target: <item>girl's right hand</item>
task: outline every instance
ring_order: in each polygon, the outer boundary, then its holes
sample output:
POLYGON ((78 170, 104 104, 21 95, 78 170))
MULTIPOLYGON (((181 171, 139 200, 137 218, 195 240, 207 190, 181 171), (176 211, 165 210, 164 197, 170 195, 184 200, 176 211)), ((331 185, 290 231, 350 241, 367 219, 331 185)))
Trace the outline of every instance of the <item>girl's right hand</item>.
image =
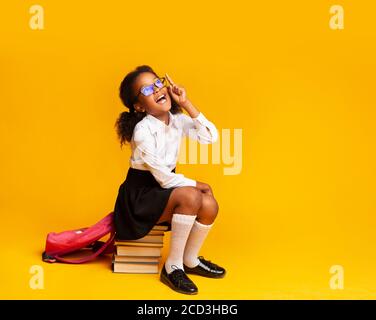
POLYGON ((180 106, 185 109, 185 106, 188 100, 187 97, 186 92, 184 88, 175 84, 172 80, 167 73, 165 75, 167 79, 170 84, 167 88, 169 92, 169 93, 175 102, 180 106))
POLYGON ((212 190, 210 186, 210 185, 207 184, 202 182, 196 181, 196 188, 197 188, 204 193, 209 195, 213 195, 212 190))

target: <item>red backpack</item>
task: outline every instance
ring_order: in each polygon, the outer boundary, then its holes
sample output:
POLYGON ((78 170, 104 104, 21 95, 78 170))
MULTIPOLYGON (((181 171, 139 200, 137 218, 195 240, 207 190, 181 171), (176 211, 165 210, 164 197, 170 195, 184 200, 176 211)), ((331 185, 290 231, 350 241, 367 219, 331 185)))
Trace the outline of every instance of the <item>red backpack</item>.
POLYGON ((52 263, 57 261, 65 263, 77 264, 91 261, 101 254, 113 253, 114 249, 115 230, 114 223, 114 213, 112 212, 89 228, 83 228, 75 230, 71 230, 58 233, 52 232, 47 235, 46 245, 45 250, 42 255, 42 260, 46 262, 52 263), (70 253, 79 252, 79 250, 89 248, 93 250, 93 253, 87 256, 80 258, 69 259, 62 256, 70 253), (109 234, 110 235, 108 240, 105 242, 98 240, 109 234))

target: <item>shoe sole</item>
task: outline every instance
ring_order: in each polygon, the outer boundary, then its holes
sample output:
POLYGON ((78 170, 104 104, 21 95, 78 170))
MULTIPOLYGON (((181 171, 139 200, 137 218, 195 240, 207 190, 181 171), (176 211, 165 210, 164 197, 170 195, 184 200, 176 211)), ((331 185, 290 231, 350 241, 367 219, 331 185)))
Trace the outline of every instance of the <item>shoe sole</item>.
POLYGON ((184 272, 187 274, 196 275, 201 276, 207 278, 216 279, 220 279, 225 277, 226 273, 223 274, 219 276, 211 276, 198 273, 187 271, 184 272))
POLYGON ((198 294, 198 291, 194 292, 188 292, 181 290, 177 288, 166 278, 161 275, 160 277, 160 281, 165 284, 173 290, 180 293, 190 295, 194 295, 198 294))

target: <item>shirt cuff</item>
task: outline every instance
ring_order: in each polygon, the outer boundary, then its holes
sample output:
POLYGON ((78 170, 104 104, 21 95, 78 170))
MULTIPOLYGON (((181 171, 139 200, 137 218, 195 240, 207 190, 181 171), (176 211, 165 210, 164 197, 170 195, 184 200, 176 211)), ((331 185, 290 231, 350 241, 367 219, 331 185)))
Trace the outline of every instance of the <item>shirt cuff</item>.
POLYGON ((195 180, 189 178, 185 178, 185 182, 186 186, 191 186, 196 187, 197 183, 195 180))
POLYGON ((206 118, 203 114, 204 113, 200 112, 197 117, 193 118, 192 119, 199 122, 200 123, 204 125, 205 125, 205 124, 208 120, 206 118))

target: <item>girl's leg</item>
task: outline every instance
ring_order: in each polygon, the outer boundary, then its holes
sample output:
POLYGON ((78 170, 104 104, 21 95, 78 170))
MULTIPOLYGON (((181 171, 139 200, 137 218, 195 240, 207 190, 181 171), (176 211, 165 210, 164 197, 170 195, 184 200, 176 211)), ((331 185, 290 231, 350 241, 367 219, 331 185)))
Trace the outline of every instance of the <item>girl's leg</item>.
POLYGON ((168 256, 165 263, 165 269, 168 274, 174 271, 176 268, 184 270, 183 261, 184 249, 190 232, 202 203, 202 195, 200 191, 193 187, 180 187, 174 189, 171 193, 168 203, 159 222, 165 221, 171 219, 171 231, 170 248, 168 256))
POLYGON ((200 223, 207 224, 213 223, 218 213, 219 207, 217 202, 214 197, 201 192, 197 188, 193 187, 178 187, 173 190, 171 194, 168 202, 165 208, 163 213, 157 223, 159 223, 167 221, 171 223, 173 213, 175 211, 183 214, 192 215, 192 210, 198 215, 197 219, 198 219, 200 223), (199 210, 191 207, 197 207, 195 206, 200 205, 199 210))
POLYGON ((205 239, 211 228, 218 213, 219 207, 217 202, 212 195, 202 194, 202 205, 198 212, 198 218, 194 222, 193 226, 190 232, 189 237, 186 243, 184 255, 183 257, 184 265, 190 268, 196 267, 200 262, 198 258, 199 252, 202 246, 205 239))
POLYGON ((202 204, 197 214, 198 215, 197 220, 202 224, 209 225, 213 223, 216 218, 218 214, 219 208, 219 206, 214 196, 203 193, 202 194, 202 204))
POLYGON ((197 215, 197 211, 200 209, 202 202, 202 193, 197 188, 193 187, 179 187, 174 189, 171 193, 167 204, 165 208, 163 213, 157 223, 163 222, 167 221, 171 223, 172 217, 175 212, 179 212, 180 214, 193 215, 197 215))

